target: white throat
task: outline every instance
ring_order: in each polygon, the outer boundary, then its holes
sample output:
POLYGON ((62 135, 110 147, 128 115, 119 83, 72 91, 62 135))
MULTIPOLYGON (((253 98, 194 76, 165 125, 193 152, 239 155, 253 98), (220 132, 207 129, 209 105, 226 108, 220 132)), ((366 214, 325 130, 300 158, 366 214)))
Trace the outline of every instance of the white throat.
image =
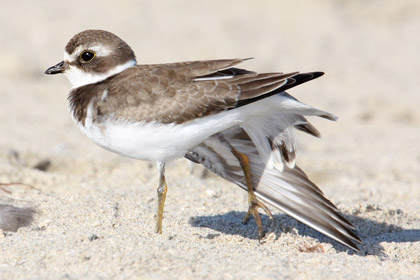
POLYGON ((137 61, 133 59, 123 64, 117 66, 104 73, 88 73, 83 71, 76 66, 70 65, 69 67, 64 73, 70 82, 72 86, 72 88, 76 88, 82 86, 99 82, 104 80, 127 69, 136 65, 137 61))

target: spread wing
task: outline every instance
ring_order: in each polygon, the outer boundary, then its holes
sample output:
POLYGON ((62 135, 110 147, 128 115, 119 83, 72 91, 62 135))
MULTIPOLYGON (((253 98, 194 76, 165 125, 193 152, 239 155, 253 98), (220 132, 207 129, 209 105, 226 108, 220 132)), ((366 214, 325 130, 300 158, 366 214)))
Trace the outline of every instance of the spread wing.
MULTIPOLYGON (((289 167, 286 163, 281 170, 274 168, 268 168, 266 163, 262 161, 254 144, 242 128, 235 128, 235 131, 228 131, 223 133, 223 138, 228 141, 234 148, 247 155, 250 161, 251 175, 256 195, 263 200, 309 226, 355 250, 359 250, 356 244, 362 241, 352 232, 353 226, 340 214, 338 209, 325 197, 320 189, 312 182, 308 178, 304 172, 297 166, 289 167)), ((194 162, 201 164, 218 175, 236 184, 245 190, 247 189, 242 170, 238 161, 226 146, 216 136, 204 141, 184 156, 194 162)), ((297 128, 315 135, 319 135, 309 123, 304 124, 300 123, 297 128)), ((283 153, 280 148, 279 152, 283 161, 288 161, 292 157, 283 153)))

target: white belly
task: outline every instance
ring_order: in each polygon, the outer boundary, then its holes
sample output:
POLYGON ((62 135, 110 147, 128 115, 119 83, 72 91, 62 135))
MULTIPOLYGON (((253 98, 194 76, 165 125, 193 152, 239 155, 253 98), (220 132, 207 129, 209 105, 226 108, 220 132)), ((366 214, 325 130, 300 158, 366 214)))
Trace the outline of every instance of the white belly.
POLYGON ((328 114, 326 112, 320 111, 301 103, 286 96, 274 95, 249 105, 201 118, 182 124, 160 124, 156 122, 135 122, 116 120, 111 117, 98 123, 93 121, 92 115, 93 107, 91 103, 88 108, 85 124, 77 123, 82 131, 92 140, 101 147, 127 157, 143 160, 166 161, 183 156, 190 150, 212 135, 238 125, 244 127, 259 150, 260 155, 270 155, 271 149, 265 137, 270 134, 273 139, 286 128, 296 121, 295 114, 308 115, 328 114))
POLYGON ((118 121, 110 119, 100 123, 96 123, 92 122, 91 108, 89 108, 84 126, 79 123, 80 130, 94 142, 103 148, 124 156, 136 159, 144 160, 165 161, 184 156, 189 150, 198 145, 205 139, 212 135, 236 125, 241 122, 239 116, 234 110, 202 118, 182 124, 161 124, 154 122, 138 122, 118 121))

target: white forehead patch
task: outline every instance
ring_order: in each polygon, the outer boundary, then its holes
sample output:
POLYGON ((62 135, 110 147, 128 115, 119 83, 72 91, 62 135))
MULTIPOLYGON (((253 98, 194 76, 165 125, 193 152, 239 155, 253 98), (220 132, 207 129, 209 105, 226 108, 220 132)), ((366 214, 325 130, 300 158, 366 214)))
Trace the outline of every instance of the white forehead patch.
POLYGON ((73 62, 71 61, 76 61, 80 55, 81 52, 85 50, 90 50, 96 53, 96 56, 102 57, 107 56, 112 53, 112 50, 106 47, 107 46, 100 45, 88 46, 82 45, 80 46, 79 46, 74 50, 72 54, 68 54, 67 51, 64 51, 64 61, 73 62))
POLYGON ((99 46, 94 46, 87 48, 95 52, 97 56, 107 56, 112 53, 112 50, 104 46, 98 45, 99 46))

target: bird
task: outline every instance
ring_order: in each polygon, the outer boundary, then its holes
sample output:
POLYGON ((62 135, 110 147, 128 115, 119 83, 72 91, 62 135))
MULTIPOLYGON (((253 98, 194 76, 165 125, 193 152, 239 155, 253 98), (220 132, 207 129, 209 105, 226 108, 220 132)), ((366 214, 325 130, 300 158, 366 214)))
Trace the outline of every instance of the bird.
POLYGON ((68 95, 69 110, 73 119, 84 134, 100 147, 126 157, 155 162, 159 175, 156 232, 161 234, 165 200, 168 188, 165 177, 165 166, 176 158, 184 158, 203 166, 217 175, 239 186, 248 193, 248 210, 242 222, 247 223, 251 215, 256 222, 259 240, 265 236, 259 209, 264 211, 271 220, 273 216, 267 204, 278 209, 307 225, 358 252, 358 244, 362 242, 355 232, 355 228, 324 195, 321 191, 296 164, 296 131, 301 131, 320 138, 320 132, 307 120, 306 116, 316 116, 333 121, 337 119, 335 115, 303 103, 287 93, 289 89, 322 76, 324 72, 290 73, 276 72, 260 73, 237 67, 248 59, 217 59, 158 64, 138 64, 134 51, 126 42, 113 33, 102 30, 85 30, 73 36, 64 48, 64 60, 46 70, 46 74, 65 74, 72 87, 68 95))

